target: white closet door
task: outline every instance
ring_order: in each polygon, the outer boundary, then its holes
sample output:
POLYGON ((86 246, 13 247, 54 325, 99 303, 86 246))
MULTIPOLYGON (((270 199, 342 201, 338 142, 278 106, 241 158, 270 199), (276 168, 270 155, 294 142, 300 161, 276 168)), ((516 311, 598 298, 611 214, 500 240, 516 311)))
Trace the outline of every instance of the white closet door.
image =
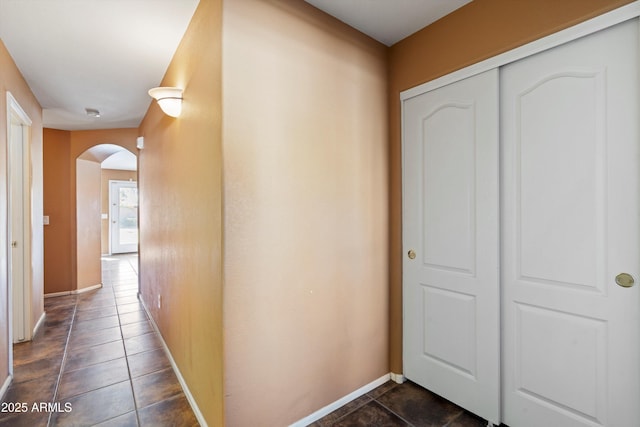
POLYGON ((640 357, 638 342, 640 335, 640 285, 627 288, 616 285, 616 275, 628 272, 637 282, 640 278, 639 180, 638 31, 634 20, 506 66, 501 75, 502 194, 503 361, 504 423, 516 427, 563 426, 588 426, 627 427, 640 425, 640 357))
POLYGON ((407 378, 491 421, 499 422, 499 345, 498 200, 498 71, 493 70, 406 100, 403 105, 404 164, 403 231, 404 262, 403 266, 404 332, 404 373, 407 378))

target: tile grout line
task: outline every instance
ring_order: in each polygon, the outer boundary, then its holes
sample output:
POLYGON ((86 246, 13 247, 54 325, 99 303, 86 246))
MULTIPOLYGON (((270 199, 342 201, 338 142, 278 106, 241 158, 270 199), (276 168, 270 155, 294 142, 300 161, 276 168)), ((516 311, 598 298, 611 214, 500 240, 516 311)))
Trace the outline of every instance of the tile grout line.
POLYGON ((415 427, 415 425, 407 420, 403 417, 385 405, 381 402, 377 401, 377 399, 372 400, 384 409, 397 417, 402 421, 407 424, 408 427, 415 427))
POLYGON ((380 406, 385 410, 391 413, 399 418, 404 422, 410 427, 414 427, 414 425, 410 423, 402 417, 393 411, 385 405, 377 400, 392 390, 396 386, 394 386, 374 398, 368 393, 364 395, 370 398, 369 400, 363 403, 347 413, 346 413, 326 426, 319 419, 318 421, 322 424, 321 427, 330 427, 337 423, 341 420, 345 418, 363 407, 373 402, 377 403, 380 406))
POLYGON ((446 423, 443 427, 447 427, 451 425, 451 423, 452 423, 459 418, 465 413, 465 410, 461 408, 460 412, 454 417, 446 423))
MULTIPOLYGON (((114 283, 111 283, 111 287, 118 317, 118 322, 120 330, 120 334, 122 338, 123 347, 125 355, 125 361, 127 366, 127 370, 129 378, 129 382, 132 394, 137 425, 139 426, 143 425, 141 424, 138 410, 138 406, 136 398, 135 390, 133 386, 133 379, 130 367, 128 353, 126 348, 124 335, 122 331, 122 325, 121 321, 118 301, 115 290, 114 283)), ((139 280, 137 272, 136 273, 134 269, 134 275, 136 276, 136 280, 139 280)))
MULTIPOLYGON (((352 410, 346 413, 326 426, 322 422, 322 427, 330 427, 344 418, 351 414, 360 409, 364 406, 370 403, 375 400, 366 394, 362 396, 366 396, 370 398, 368 400, 360 405, 359 405, 352 410)), ((339 407, 336 411, 341 409, 339 407)))
MULTIPOLYGON (((74 306, 71 320, 65 343, 65 346, 61 362, 60 370, 57 378, 53 396, 52 403, 56 403, 59 388, 61 380, 64 370, 67 358, 68 352, 69 344, 71 333, 75 325, 77 308, 78 304, 78 298, 79 297, 75 296, 74 306)), ((52 412, 49 412, 47 420, 47 427, 51 425, 52 412)))

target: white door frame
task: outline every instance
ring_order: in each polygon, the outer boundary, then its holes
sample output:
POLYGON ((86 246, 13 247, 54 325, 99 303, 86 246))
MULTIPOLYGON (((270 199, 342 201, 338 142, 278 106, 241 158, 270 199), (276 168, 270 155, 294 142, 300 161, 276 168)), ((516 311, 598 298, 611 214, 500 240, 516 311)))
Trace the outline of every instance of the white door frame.
MULTIPOLYGON (((7 91, 7 173, 7 190, 8 194, 7 213, 8 228, 7 251, 7 273, 9 313, 9 331, 10 343, 14 342, 14 332, 13 327, 14 317, 22 313, 23 323, 22 333, 25 341, 32 339, 31 317, 32 285, 32 255, 31 250, 32 228, 31 195, 31 146, 30 138, 32 121, 10 92, 7 91), (11 196, 13 181, 11 177, 12 139, 12 124, 22 126, 22 150, 20 154, 23 160, 23 178, 22 186, 23 190, 22 199, 24 216, 22 238, 18 243, 18 249, 22 249, 19 254, 23 257, 24 270, 23 275, 23 307, 15 307, 13 303, 13 285, 12 265, 15 248, 12 248, 12 226, 13 222, 12 213, 11 196)), ((11 348, 10 355, 10 373, 13 373, 13 353, 11 348)))
POLYGON ((400 97, 401 102, 429 91, 467 78, 486 71, 503 66, 543 51, 594 33, 623 22, 640 16, 640 0, 637 0, 629 4, 561 31, 542 38, 459 70, 425 83, 401 92, 400 97))

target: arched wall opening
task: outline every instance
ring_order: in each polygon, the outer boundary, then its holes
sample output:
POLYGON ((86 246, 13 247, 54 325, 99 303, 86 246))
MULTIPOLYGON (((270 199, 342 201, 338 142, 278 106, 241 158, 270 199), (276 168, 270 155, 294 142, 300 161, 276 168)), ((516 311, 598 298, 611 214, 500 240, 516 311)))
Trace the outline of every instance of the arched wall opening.
MULTIPOLYGON (((44 128, 43 133, 44 159, 44 215, 49 217, 49 224, 44 226, 44 296, 53 296, 79 292, 101 282, 97 275, 83 276, 84 272, 80 270, 85 268, 84 260, 78 261, 85 249, 80 249, 78 245, 83 246, 83 237, 78 238, 78 228, 83 228, 84 215, 78 215, 77 203, 84 201, 84 197, 77 194, 84 192, 86 169, 93 170, 94 189, 100 186, 98 176, 101 162, 117 152, 125 150, 131 155, 137 154, 136 141, 139 132, 137 128, 78 131, 69 131, 44 128)), ((92 199, 95 210, 92 221, 95 240, 92 265, 98 265, 103 252, 102 237, 103 220, 100 200, 92 199)))
POLYGON ((101 255, 116 252, 137 252, 138 233, 137 220, 137 167, 135 154, 123 147, 113 144, 101 144, 87 149, 76 158, 76 263, 77 291, 79 292, 100 287, 102 283, 101 266, 101 255), (112 187, 119 193, 114 196, 109 194, 112 187), (119 248, 129 244, 124 251, 119 248), (135 201, 135 210, 132 208, 135 201), (132 186, 125 184, 130 182, 132 186))

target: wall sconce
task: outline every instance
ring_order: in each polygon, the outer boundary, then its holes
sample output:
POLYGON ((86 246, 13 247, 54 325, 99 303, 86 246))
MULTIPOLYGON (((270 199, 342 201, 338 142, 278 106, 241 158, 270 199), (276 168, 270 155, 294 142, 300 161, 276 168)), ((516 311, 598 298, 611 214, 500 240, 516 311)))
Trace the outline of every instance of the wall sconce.
POLYGON ((157 100, 160 107, 164 113, 172 117, 178 117, 181 112, 183 90, 181 88, 173 87, 157 87, 149 90, 148 92, 150 96, 157 100))

